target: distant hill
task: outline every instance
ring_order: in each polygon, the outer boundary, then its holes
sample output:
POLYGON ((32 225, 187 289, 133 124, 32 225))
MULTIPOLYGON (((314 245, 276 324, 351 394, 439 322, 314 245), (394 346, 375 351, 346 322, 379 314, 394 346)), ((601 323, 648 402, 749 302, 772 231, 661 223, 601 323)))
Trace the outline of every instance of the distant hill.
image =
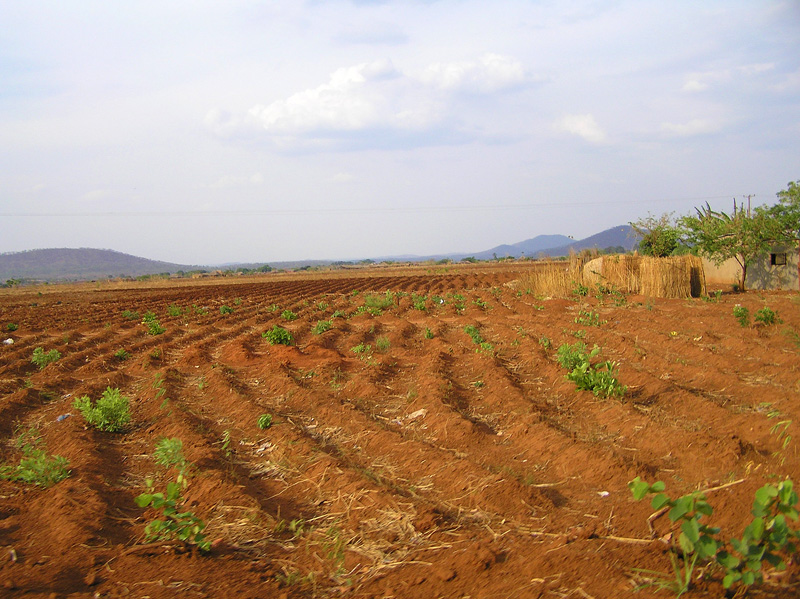
POLYGON ((637 247, 639 240, 632 228, 628 225, 620 225, 606 230, 581 240, 546 249, 541 252, 548 256, 563 256, 569 254, 571 250, 577 252, 586 249, 605 249, 611 247, 622 247, 627 251, 631 251, 637 247))
POLYGON ((83 248, 76 249, 66 248, 41 249, 12 253, 0 254, 0 283, 12 279, 37 280, 82 280, 122 276, 131 277, 168 272, 187 271, 200 268, 195 266, 190 266, 146 259, 111 250, 83 248))
POLYGON ((539 235, 537 237, 513 244, 505 244, 474 254, 475 258, 485 260, 501 257, 511 256, 517 258, 524 256, 529 257, 535 257, 538 253, 551 248, 571 243, 572 239, 563 235, 539 235))

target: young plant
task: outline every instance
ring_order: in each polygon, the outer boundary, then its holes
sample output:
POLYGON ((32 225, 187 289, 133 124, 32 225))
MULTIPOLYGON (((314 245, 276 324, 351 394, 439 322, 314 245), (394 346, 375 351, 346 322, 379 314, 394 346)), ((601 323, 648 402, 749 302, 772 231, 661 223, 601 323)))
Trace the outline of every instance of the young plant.
POLYGON ((31 362, 37 366, 41 371, 49 364, 56 361, 61 358, 61 354, 57 349, 52 349, 46 352, 40 347, 34 349, 32 356, 31 362))
POLYGON ((331 329, 332 327, 332 320, 319 320, 316 324, 312 329, 312 334, 319 335, 331 329))
POLYGON ((737 304, 733 309, 733 314, 734 316, 742 327, 748 327, 750 324, 750 316, 748 308, 737 304))
POLYGON ((601 321, 599 317, 599 313, 593 312, 590 310, 586 311, 581 309, 578 316, 574 320, 575 323, 586 326, 593 326, 598 327, 607 322, 608 321, 601 321))
POLYGON ((377 337, 375 341, 377 350, 381 352, 385 352, 389 349, 391 344, 389 338, 386 336, 377 337))
POLYGON ((232 314, 234 310, 231 306, 224 305, 220 307, 220 314, 223 315, 232 314))
POLYGON ((284 320, 289 321, 297 320, 298 316, 295 312, 291 311, 293 310, 286 309, 281 314, 281 316, 284 320))
POLYGON ((167 307, 166 311, 168 316, 174 317, 179 316, 183 313, 182 309, 178 306, 174 304, 172 304, 167 307))
POLYGON ((384 310, 394 306, 394 295, 391 291, 387 291, 384 296, 369 294, 364 297, 364 305, 368 308, 374 308, 380 310, 384 310))
POLYGON ((74 408, 80 411, 87 423, 101 431, 110 432, 122 432, 131 419, 128 397, 122 396, 118 388, 107 387, 94 406, 88 395, 74 399, 74 408))
POLYGON ((143 315, 142 319, 142 323, 146 326, 148 330, 148 334, 155 336, 164 333, 166 330, 160 323, 156 315, 153 312, 149 311, 143 315))
POLYGON ((600 397, 623 396, 627 390, 627 386, 619 385, 615 371, 617 364, 612 361, 603 361, 593 365, 590 360, 600 354, 600 348, 595 346, 591 351, 587 352, 585 343, 579 342, 572 345, 564 344, 557 349, 557 360, 562 367, 570 371, 565 378, 575 383, 578 389, 592 391, 594 395, 600 397))
POLYGON ((123 317, 129 320, 138 320, 140 318, 138 311, 125 310, 121 313, 123 317))
POLYGON ((277 325, 274 325, 272 329, 263 333, 262 332, 262 337, 266 339, 272 345, 280 344, 289 346, 293 343, 293 338, 290 332, 284 328, 277 325))
POLYGON ((129 358, 130 356, 129 352, 128 352, 124 349, 119 349, 114 353, 114 357, 121 361, 123 361, 129 358))
POLYGON ((23 455, 18 465, 14 466, 8 465, 0 465, 0 479, 18 481, 47 488, 52 486, 68 477, 70 473, 68 467, 69 463, 67 459, 59 456, 48 456, 45 449, 38 446, 40 440, 35 429, 33 428, 20 434, 15 445, 21 450, 23 455))
POLYGON ((755 322, 760 322, 768 326, 773 325, 777 322, 781 322, 777 315, 777 313, 768 307, 765 306, 761 309, 755 312, 754 318, 755 322))
POLYGON ((426 303, 428 299, 426 295, 419 295, 412 293, 411 297, 412 301, 413 308, 420 311, 427 311, 426 303))
POLYGON ((273 419, 272 415, 268 413, 263 413, 265 414, 260 415, 257 421, 257 425, 259 429, 264 430, 268 428, 272 425, 273 419))
POLYGON ((6 328, 7 331, 12 332, 18 330, 18 325, 15 323, 7 323, 6 328))
POLYGON ((434 336, 434 334, 432 330, 428 327, 427 326, 425 330, 424 337, 427 339, 432 339, 434 336))

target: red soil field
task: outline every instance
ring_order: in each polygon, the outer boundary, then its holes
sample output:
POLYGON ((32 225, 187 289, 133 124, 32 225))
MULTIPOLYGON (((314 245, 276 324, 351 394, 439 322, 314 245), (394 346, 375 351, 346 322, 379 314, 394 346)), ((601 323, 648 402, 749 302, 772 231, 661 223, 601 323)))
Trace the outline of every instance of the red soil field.
MULTIPOLYGON (((0 597, 153 597, 553 598, 669 597, 651 586, 632 593, 648 577, 635 569, 670 572, 667 517, 655 518, 651 535, 649 501, 634 501, 626 484, 635 477, 664 481, 671 496, 704 489, 715 513, 708 521, 725 537, 742 536, 757 488, 787 478, 800 479, 796 429, 800 420, 800 301, 796 292, 723 293, 717 302, 589 295, 572 299, 539 298, 526 291, 518 269, 454 267, 432 271, 360 271, 327 278, 274 276, 219 282, 114 288, 109 284, 5 290, 0 295, 2 338, 14 341, 0 346, 0 463, 18 465, 21 455, 14 440, 34 426, 48 452, 68 459, 71 476, 49 488, 0 479, 0 597), (152 458, 157 441, 167 437, 182 439, 184 456, 193 464, 182 507, 206 521, 210 552, 175 540, 147 541, 144 527, 161 513, 135 504, 149 477, 161 491, 177 474, 152 458), (555 359, 558 346, 579 341, 603 349, 598 359, 616 360, 625 396, 605 399, 575 388, 555 359), (109 385, 130 399, 132 421, 122 433, 108 433, 89 428, 72 401, 83 394, 96 400, 109 385), (741 327, 732 314, 737 303, 754 312, 768 305, 783 322, 741 327), (271 345, 261 334, 281 324, 295 337, 293 346, 271 345), (30 360, 35 347, 59 350, 62 358, 40 370, 30 360), (153 311, 166 331, 150 336, 140 316, 153 311), (371 313, 360 307, 386 297, 391 290, 389 306, 371 313), (488 346, 481 349, 463 329, 475 325, 488 346), (795 438, 786 446, 774 427, 779 420, 795 438), (332 329, 317 335, 311 330, 320 320, 331 320, 332 329), (272 426, 263 430, 256 423, 262 413, 273 416, 272 426), (285 321, 283 310, 292 310, 299 318, 285 321), (168 316, 168 306, 180 307, 181 315, 168 316)), ((798 565, 792 562, 784 573, 770 572, 750 596, 779 598, 798 597, 798 565)), ((702 569, 687 597, 725 597, 720 570, 702 569)))

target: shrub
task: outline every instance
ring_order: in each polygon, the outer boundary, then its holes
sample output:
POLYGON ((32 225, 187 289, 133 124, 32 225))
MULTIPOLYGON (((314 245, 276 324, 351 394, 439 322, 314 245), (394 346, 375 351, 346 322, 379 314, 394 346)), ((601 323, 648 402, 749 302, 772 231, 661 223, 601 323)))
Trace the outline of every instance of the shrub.
POLYGON ((19 464, 15 466, 7 465, 0 466, 0 478, 14 481, 18 481, 47 488, 52 486, 69 476, 70 472, 68 468, 69 463, 67 459, 59 456, 48 456, 44 448, 37 447, 40 440, 37 435, 35 429, 31 429, 21 434, 17 440, 16 445, 21 449, 23 456, 20 460, 19 464))
POLYGON ((332 320, 322 320, 317 322, 315 326, 312 329, 312 334, 319 335, 331 329, 332 327, 332 320))
POLYGON ((102 431, 109 432, 121 432, 131 419, 128 397, 122 396, 119 389, 108 387, 94 405, 88 396, 83 396, 75 399, 74 408, 80 411, 87 423, 102 431))
POLYGON ((54 349, 45 352, 40 346, 34 349, 32 356, 31 362, 37 366, 41 371, 49 364, 56 361, 61 358, 61 354, 58 350, 54 349))
POLYGON ((263 333, 262 332, 262 337, 267 339, 268 342, 272 345, 281 344, 289 346, 293 343, 293 338, 290 332, 284 328, 277 325, 274 325, 272 329, 263 333))
POLYGON ((273 418, 271 414, 267 413, 260 415, 257 421, 257 425, 260 429, 264 430, 268 428, 272 425, 273 418))

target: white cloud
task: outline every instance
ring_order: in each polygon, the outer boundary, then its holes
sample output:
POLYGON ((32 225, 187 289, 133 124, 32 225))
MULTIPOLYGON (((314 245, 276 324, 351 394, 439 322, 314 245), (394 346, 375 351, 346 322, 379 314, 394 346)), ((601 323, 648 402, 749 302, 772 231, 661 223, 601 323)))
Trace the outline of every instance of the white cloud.
POLYGON ((575 115, 566 115, 555 123, 555 128, 578 136, 592 143, 602 143, 606 138, 606 134, 598 125, 593 115, 589 114, 579 114, 575 115))
POLYGON ((662 132, 672 137, 689 137, 699 135, 703 135, 716 132, 720 130, 720 125, 705 119, 693 119, 685 123, 676 124, 674 123, 662 123, 661 128, 662 132))
POLYGON ((266 106, 261 105, 253 107, 249 112, 249 117, 271 133, 294 135, 314 130, 345 131, 355 131, 392 121, 398 110, 394 104, 396 81, 399 75, 389 61, 379 61, 339 69, 332 73, 329 82, 315 88, 296 93, 284 100, 278 100, 266 106))
POLYGON ((510 57, 496 54, 486 54, 476 61, 469 61, 442 63, 436 63, 429 66, 422 75, 422 80, 447 91, 474 93, 492 93, 524 84, 526 80, 525 72, 522 63, 510 57))
POLYGON ((355 181, 355 176, 350 173, 346 172, 336 173, 331 179, 334 183, 349 183, 355 181))
POLYGON ((772 71, 775 67, 774 63, 754 63, 744 65, 731 69, 721 69, 710 71, 689 73, 686 77, 682 90, 686 92, 697 92, 704 91, 714 86, 734 80, 739 76, 752 77, 772 71))

